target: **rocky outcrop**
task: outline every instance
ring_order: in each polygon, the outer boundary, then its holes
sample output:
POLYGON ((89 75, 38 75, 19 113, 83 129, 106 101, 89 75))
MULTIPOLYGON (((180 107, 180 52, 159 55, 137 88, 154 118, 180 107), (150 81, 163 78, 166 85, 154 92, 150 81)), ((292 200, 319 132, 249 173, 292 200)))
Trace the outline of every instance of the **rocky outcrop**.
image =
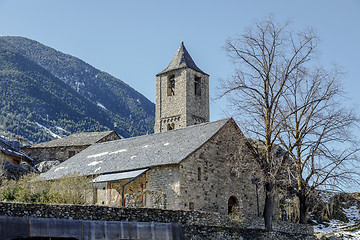
POLYGON ((37 164, 35 166, 41 174, 42 173, 43 173, 51 169, 60 164, 60 161, 56 160, 54 161, 44 161, 37 164))

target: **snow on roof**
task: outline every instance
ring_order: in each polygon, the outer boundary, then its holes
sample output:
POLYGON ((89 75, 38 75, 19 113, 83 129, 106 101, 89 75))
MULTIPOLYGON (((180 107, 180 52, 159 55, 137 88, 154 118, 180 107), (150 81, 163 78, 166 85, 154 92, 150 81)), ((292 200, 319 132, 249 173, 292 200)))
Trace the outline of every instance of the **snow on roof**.
POLYGON ((51 170, 39 176, 46 180, 55 179, 73 174, 90 175, 121 172, 142 169, 157 166, 174 164, 178 164, 199 148, 216 134, 231 119, 225 119, 209 123, 205 123, 175 130, 136 137, 95 144, 91 146, 62 163, 58 167, 59 171, 51 170))

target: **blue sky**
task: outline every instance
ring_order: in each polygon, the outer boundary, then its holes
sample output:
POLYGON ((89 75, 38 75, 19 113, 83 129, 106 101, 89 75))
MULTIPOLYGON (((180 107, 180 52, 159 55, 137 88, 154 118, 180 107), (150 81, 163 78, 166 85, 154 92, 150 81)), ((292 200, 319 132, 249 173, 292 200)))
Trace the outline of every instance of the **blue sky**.
MULTIPOLYGON (((309 0, 295 1, 265 0, 241 1, 237 0, 209 1, 196 0, 172 1, 86 0, 0 0, 0 36, 23 36, 40 42, 63 52, 77 57, 99 69, 105 71, 122 80, 155 102, 155 75, 167 67, 182 40, 198 66, 210 75, 210 97, 216 97, 218 79, 230 76, 233 68, 223 49, 226 38, 242 33, 246 27, 251 27, 255 20, 260 20, 272 13, 277 20, 284 21, 289 20, 293 22, 292 28, 300 31, 310 27, 316 30, 321 39, 319 62, 326 67, 336 64, 343 67, 346 74, 343 80, 345 89, 349 98, 347 105, 357 104, 356 111, 360 114, 360 78, 360 0, 309 0)), ((211 121, 217 120, 227 116, 223 112, 226 108, 226 100, 215 102, 211 100, 211 121)))

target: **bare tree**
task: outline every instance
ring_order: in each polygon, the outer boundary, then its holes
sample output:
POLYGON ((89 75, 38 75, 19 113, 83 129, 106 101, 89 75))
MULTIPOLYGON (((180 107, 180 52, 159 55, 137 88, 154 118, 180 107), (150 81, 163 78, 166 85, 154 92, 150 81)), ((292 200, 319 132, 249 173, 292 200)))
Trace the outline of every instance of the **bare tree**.
POLYGON ((309 196, 317 189, 335 190, 339 188, 357 173, 353 170, 353 164, 356 160, 356 154, 359 150, 350 131, 355 124, 357 120, 353 112, 347 109, 341 104, 344 100, 339 81, 340 72, 336 67, 329 71, 322 69, 316 69, 312 71, 302 67, 292 73, 290 80, 287 84, 287 91, 285 95, 281 113, 283 117, 282 126, 282 132, 278 135, 281 145, 295 163, 291 171, 293 175, 288 179, 288 183, 292 184, 294 192, 298 196, 299 200, 300 223, 306 223, 309 196))
POLYGON ((281 113, 281 102, 287 90, 288 84, 293 73, 300 67, 306 64, 311 59, 318 42, 317 38, 311 30, 301 33, 294 33, 288 30, 288 24, 277 25, 270 17, 262 22, 256 23, 253 29, 248 30, 238 38, 228 39, 225 48, 228 54, 233 61, 236 71, 233 77, 223 81, 221 89, 222 92, 220 97, 227 95, 234 108, 248 122, 244 126, 252 138, 259 139, 262 141, 265 147, 265 157, 257 157, 264 175, 265 187, 265 199, 264 216, 265 226, 267 230, 272 230, 272 220, 276 179, 283 163, 274 158, 272 152, 282 128, 284 117, 281 113))

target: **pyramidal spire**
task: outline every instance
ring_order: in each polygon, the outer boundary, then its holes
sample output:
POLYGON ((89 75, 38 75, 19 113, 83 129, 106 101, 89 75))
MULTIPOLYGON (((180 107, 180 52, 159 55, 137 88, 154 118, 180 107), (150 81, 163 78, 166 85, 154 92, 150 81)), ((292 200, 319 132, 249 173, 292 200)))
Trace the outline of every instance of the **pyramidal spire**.
POLYGON ((175 54, 172 60, 168 66, 168 67, 158 74, 156 75, 158 75, 174 70, 184 68, 190 68, 199 72, 206 74, 201 69, 197 67, 195 63, 186 49, 182 40, 179 48, 175 54))

